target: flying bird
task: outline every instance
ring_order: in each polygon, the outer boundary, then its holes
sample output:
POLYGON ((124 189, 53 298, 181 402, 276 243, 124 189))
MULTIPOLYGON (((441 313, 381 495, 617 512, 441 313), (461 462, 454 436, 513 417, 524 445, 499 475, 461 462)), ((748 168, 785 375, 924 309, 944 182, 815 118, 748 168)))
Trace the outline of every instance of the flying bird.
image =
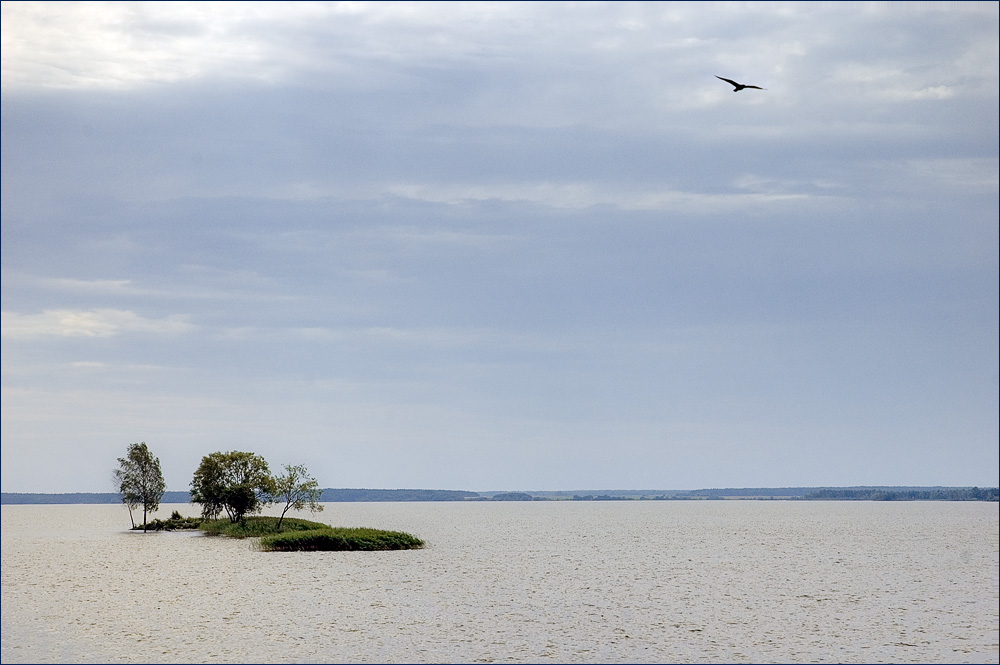
POLYGON ((738 83, 732 80, 717 76, 716 77, 734 86, 733 92, 738 92, 746 88, 757 89, 762 90, 766 90, 766 89, 753 85, 746 85, 738 83))

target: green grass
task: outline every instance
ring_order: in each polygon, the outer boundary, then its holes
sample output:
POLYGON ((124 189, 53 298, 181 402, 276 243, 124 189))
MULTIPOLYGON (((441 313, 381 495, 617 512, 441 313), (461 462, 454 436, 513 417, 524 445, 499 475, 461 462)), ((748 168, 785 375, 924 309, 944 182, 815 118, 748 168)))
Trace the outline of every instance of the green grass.
POLYGON ((374 551, 416 549, 424 547, 424 541, 407 533, 366 528, 331 527, 325 524, 297 518, 285 518, 281 523, 281 529, 277 529, 278 517, 251 516, 246 518, 243 522, 231 523, 228 519, 210 520, 203 521, 199 528, 210 535, 223 535, 239 538, 261 538, 254 548, 263 551, 374 551))
POLYGON ((416 537, 407 533, 366 528, 324 527, 326 528, 277 534, 262 537, 256 548, 262 551, 374 551, 416 549, 422 548, 425 542, 416 537))
POLYGON ((227 519, 205 520, 199 528, 211 535, 224 535, 239 538, 258 537, 288 532, 307 531, 330 528, 328 525, 297 518, 285 518, 281 522, 280 532, 277 527, 279 517, 257 516, 245 517, 242 522, 232 523, 227 519))

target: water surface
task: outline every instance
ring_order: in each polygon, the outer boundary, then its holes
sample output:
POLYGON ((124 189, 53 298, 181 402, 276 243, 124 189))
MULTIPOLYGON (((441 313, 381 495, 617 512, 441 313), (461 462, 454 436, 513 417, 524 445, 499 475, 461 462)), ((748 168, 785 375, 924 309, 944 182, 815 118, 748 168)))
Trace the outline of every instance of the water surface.
MULTIPOLYGON (((425 550, 376 553, 261 553, 244 541, 185 533, 134 533, 122 505, 2 506, 2 662, 998 662, 998 504, 947 502, 634 501, 598 502, 335 503, 313 518, 340 526, 367 526, 411 532, 429 542, 425 550)), ((156 516, 197 514, 195 505, 164 505, 156 516)))

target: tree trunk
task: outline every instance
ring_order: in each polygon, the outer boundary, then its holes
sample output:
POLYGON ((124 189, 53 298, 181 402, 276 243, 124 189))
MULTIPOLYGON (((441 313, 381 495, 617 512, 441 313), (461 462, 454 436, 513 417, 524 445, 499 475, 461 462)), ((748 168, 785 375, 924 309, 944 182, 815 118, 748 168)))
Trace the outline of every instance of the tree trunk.
POLYGON ((280 527, 282 523, 283 519, 289 508, 290 507, 286 506, 281 515, 277 524, 275 528, 276 530, 280 530, 280 527))
POLYGON ((146 505, 144 502, 143 523, 143 532, 145 533, 147 530, 147 510, 146 505))

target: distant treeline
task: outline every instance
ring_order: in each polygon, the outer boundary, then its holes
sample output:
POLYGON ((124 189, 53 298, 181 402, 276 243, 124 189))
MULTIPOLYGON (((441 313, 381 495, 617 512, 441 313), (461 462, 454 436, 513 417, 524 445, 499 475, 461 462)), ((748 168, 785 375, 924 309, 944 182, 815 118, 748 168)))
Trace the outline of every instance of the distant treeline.
MULTIPOLYGON (((401 489, 323 489, 320 501, 325 502, 402 502, 425 501, 518 501, 561 500, 588 501, 753 499, 803 500, 931 501, 998 501, 999 488, 959 487, 900 487, 879 486, 875 487, 765 488, 724 488, 692 490, 603 490, 587 492, 538 491, 532 492, 478 492, 454 490, 401 489)), ((121 504, 121 495, 114 493, 57 493, 0 493, 0 504, 121 504)), ((191 495, 186 491, 167 491, 161 500, 163 504, 188 503, 191 495)))
MULTIPOLYGON (((673 500, 734 498, 761 499, 779 498, 784 499, 801 498, 810 493, 823 488, 813 487, 786 487, 782 488, 715 488, 688 490, 667 490, 661 489, 649 490, 606 490, 542 491, 531 492, 535 496, 549 499, 606 501, 623 500, 673 500)), ((492 494, 486 491, 486 495, 492 494)))
MULTIPOLYGON (((56 494, 34 493, 1 493, 0 498, 0 504, 122 504, 122 495, 117 493, 62 493, 56 494)), ((160 503, 188 503, 190 496, 188 491, 166 491, 163 496, 160 503)))
MULTIPOLYGON (((898 501, 897 495, 915 492, 913 496, 925 500, 996 500, 988 498, 994 490, 967 487, 917 486, 879 486, 815 487, 790 487, 712 488, 689 490, 586 490, 564 491, 534 491, 530 493, 536 500, 540 498, 559 500, 592 501, 641 500, 715 500, 726 499, 789 500, 811 498, 856 500, 871 499, 868 495, 881 497, 883 493, 890 494, 898 501), (981 499, 970 498, 977 492, 986 492, 981 499), (843 495, 825 494, 828 492, 837 492, 843 495)), ((496 492, 482 492, 486 496, 490 496, 496 492)))
MULTIPOLYGON (((391 489, 324 489, 320 501, 325 502, 392 502, 415 501, 457 501, 483 499, 477 492, 451 490, 391 489)), ((0 503, 5 504, 113 504, 123 502, 119 493, 74 493, 54 494, 32 493, 1 493, 0 503)), ((190 493, 186 491, 166 491, 161 500, 162 504, 185 503, 190 502, 190 493)))
POLYGON ((944 488, 922 489, 915 488, 897 489, 874 488, 870 489, 856 488, 830 488, 817 490, 806 495, 801 498, 809 500, 856 500, 879 501, 986 501, 995 502, 1000 501, 1000 488, 986 488, 973 487, 969 488, 944 488))
POLYGON ((769 497, 794 498, 803 496, 818 488, 792 487, 782 488, 720 488, 692 490, 684 493, 688 497, 713 498, 736 497, 743 498, 754 498, 769 497))
POLYGON ((496 501, 524 501, 545 500, 539 497, 535 497, 530 494, 522 492, 507 492, 505 493, 498 493, 489 498, 489 500, 496 501))
MULTIPOLYGON (((581 495, 575 494, 571 497, 573 501, 623 501, 634 500, 634 497, 619 495, 602 494, 600 495, 581 495)), ((663 499, 663 495, 660 495, 652 498, 663 499)), ((639 497, 641 500, 647 497, 639 497)))
POLYGON ((461 501, 481 498, 478 493, 469 491, 449 490, 398 489, 326 489, 322 492, 321 502, 394 502, 417 501, 461 501))

